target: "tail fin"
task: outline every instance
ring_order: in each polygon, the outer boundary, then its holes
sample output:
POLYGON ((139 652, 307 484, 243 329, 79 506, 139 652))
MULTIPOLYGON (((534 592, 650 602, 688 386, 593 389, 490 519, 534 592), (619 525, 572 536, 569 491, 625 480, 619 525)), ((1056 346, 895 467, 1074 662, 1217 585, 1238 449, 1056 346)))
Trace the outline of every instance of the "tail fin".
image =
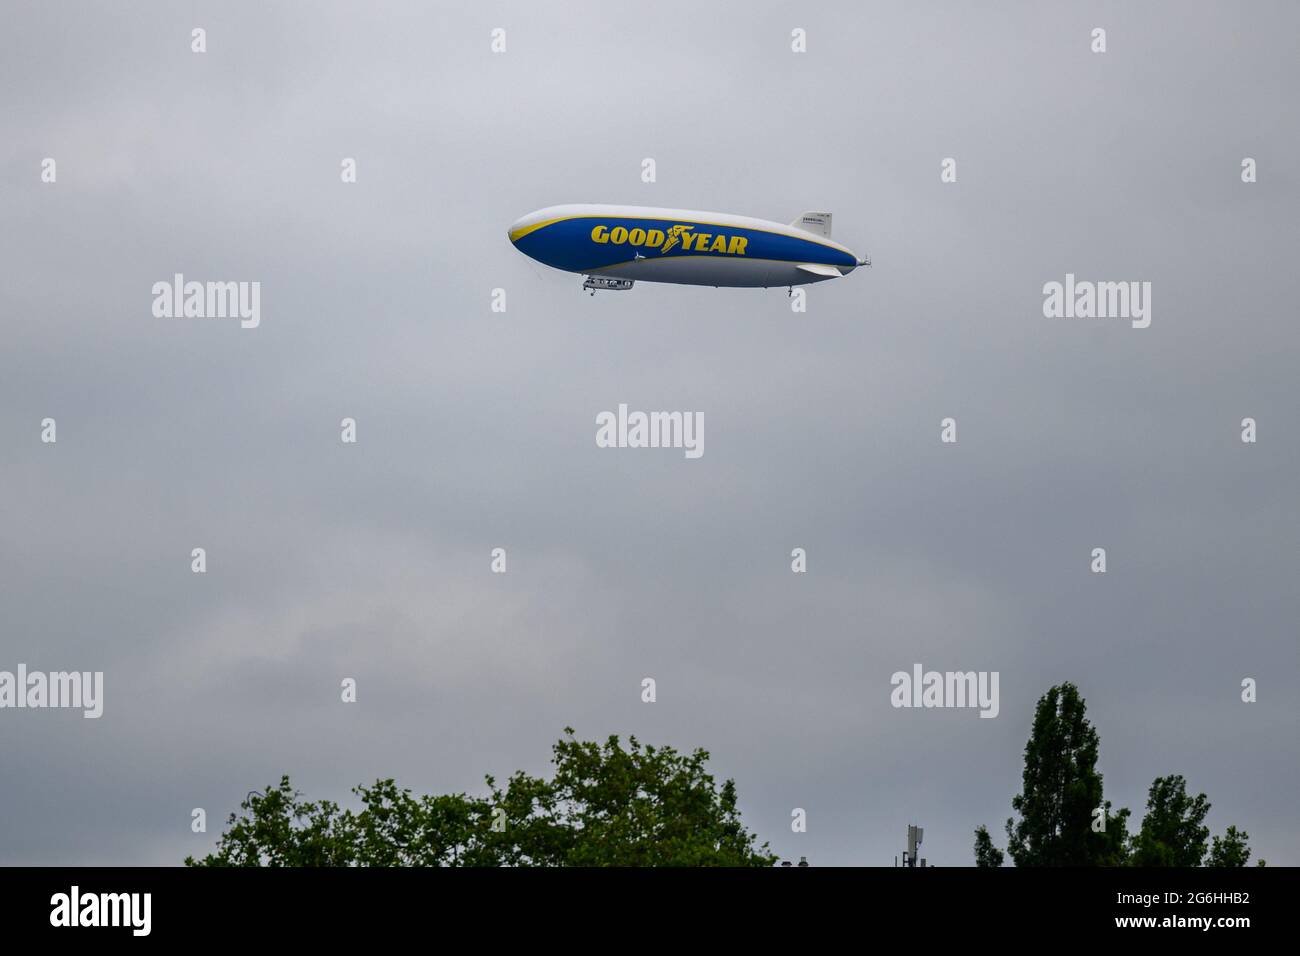
POLYGON ((789 225, 793 227, 828 238, 832 236, 832 214, 828 212, 804 212, 789 225))

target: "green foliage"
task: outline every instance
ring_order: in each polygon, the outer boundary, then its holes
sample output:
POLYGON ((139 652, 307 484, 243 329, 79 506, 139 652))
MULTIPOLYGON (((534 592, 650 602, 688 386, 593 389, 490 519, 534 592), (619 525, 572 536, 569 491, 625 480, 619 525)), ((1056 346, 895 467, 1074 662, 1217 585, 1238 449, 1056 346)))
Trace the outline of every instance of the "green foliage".
POLYGON ((239 806, 244 815, 231 814, 214 853, 198 861, 188 857, 185 862, 191 866, 429 866, 454 864, 472 843, 473 834, 490 813, 486 802, 461 795, 414 797, 406 790, 399 790, 392 779, 378 781, 371 787, 353 788, 364 808, 359 812, 344 810, 331 801, 307 802, 284 775, 278 786, 249 794, 239 806))
MULTIPOLYGON (((1230 824, 1223 837, 1214 837, 1206 865, 1212 867, 1245 867, 1249 860, 1251 853, 1248 843, 1249 836, 1245 831, 1241 831, 1236 827, 1230 824)), ((1264 866, 1264 861, 1260 860, 1257 865, 1264 866)))
POLYGON ((982 825, 976 829, 974 850, 977 867, 988 868, 996 868, 1002 866, 1004 858, 1003 852, 994 845, 986 827, 982 825))
MULTIPOLYGON (((1247 834, 1232 826, 1207 849, 1209 830, 1203 823, 1211 807, 1204 793, 1190 798, 1182 775, 1156 778, 1149 791, 1146 814, 1138 833, 1128 838, 1129 810, 1111 811, 1111 803, 1102 799, 1102 775, 1096 771, 1099 743, 1097 732, 1086 719, 1086 705, 1074 685, 1066 683, 1050 688, 1037 704, 1030 738, 1026 746, 1022 791, 1012 802, 1021 819, 1007 819, 1008 851, 1017 866, 1104 866, 1127 865, 1146 867, 1245 866, 1251 855, 1247 834)), ((982 825, 976 832, 976 866, 993 866, 1001 864, 1001 856, 982 825)))
POLYGON ((686 757, 671 748, 645 746, 630 736, 626 750, 615 735, 602 744, 575 740, 570 729, 554 748, 555 775, 551 781, 516 772, 503 791, 489 778, 492 805, 505 808, 508 824, 499 844, 503 863, 514 865, 582 865, 656 866, 673 865, 771 866, 776 856, 754 847, 755 839, 740 823, 734 782, 727 780, 719 789, 704 767, 709 755, 701 749, 686 757))
POLYGON ((239 805, 243 815, 232 814, 214 852, 201 860, 185 859, 190 866, 771 866, 777 859, 741 824, 733 780, 718 786, 704 768, 709 756, 703 749, 684 756, 671 748, 645 746, 631 736, 625 749, 616 735, 601 744, 576 740, 570 727, 553 748, 554 776, 550 780, 516 772, 502 789, 488 776, 489 797, 481 798, 460 794, 415 797, 389 779, 354 789, 363 806, 357 813, 327 801, 305 801, 284 776, 278 787, 250 795, 239 805))
POLYGON ((1251 855, 1247 833, 1234 826, 1229 826, 1222 837, 1215 837, 1211 846, 1207 846, 1210 830, 1203 823, 1212 806, 1203 792, 1192 798, 1187 794, 1185 780, 1180 774, 1155 779, 1150 788, 1146 814, 1140 831, 1133 839, 1131 862, 1134 866, 1155 867, 1187 867, 1203 865, 1215 867, 1245 867, 1251 855))
POLYGON ((1133 839, 1131 864, 1145 867, 1200 866, 1206 854, 1209 829, 1202 824, 1211 805, 1203 792, 1192 799, 1187 793, 1184 778, 1179 774, 1155 779, 1149 790, 1146 815, 1139 832, 1133 839))
POLYGON ((1021 819, 1007 821, 1008 851, 1017 866, 1093 866, 1116 865, 1124 863, 1129 810, 1110 811, 1110 803, 1103 800, 1101 773, 1096 770, 1099 742, 1097 733, 1086 718, 1086 705, 1073 684, 1065 683, 1053 687, 1038 701, 1030 737, 1025 749, 1022 791, 1011 802, 1021 819), (1095 810, 1105 807, 1104 825, 1099 833, 1093 828, 1095 810))

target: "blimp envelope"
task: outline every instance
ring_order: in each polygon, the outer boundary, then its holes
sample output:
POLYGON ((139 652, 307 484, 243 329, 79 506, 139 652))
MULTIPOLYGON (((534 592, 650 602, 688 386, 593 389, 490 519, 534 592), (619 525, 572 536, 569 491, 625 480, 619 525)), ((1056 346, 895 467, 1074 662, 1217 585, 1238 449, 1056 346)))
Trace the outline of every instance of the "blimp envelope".
POLYGON ((650 207, 580 204, 542 208, 518 220, 508 230, 510 240, 521 252, 553 268, 589 276, 585 289, 625 289, 636 280, 722 287, 784 287, 841 277, 870 262, 830 238, 832 216, 828 213, 807 212, 790 224, 722 213, 650 207))

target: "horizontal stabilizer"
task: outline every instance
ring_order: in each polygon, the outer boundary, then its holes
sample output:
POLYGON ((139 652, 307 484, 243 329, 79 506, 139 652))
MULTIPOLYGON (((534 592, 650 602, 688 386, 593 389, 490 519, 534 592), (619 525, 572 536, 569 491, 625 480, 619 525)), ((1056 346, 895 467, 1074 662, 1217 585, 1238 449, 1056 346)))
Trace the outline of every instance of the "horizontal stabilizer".
POLYGON ((828 212, 804 212, 790 224, 791 226, 823 237, 830 238, 832 233, 832 214, 828 212))
POLYGON ((798 264, 796 268, 814 275, 825 277, 841 277, 843 274, 835 267, 830 265, 813 263, 807 263, 803 264, 798 264))

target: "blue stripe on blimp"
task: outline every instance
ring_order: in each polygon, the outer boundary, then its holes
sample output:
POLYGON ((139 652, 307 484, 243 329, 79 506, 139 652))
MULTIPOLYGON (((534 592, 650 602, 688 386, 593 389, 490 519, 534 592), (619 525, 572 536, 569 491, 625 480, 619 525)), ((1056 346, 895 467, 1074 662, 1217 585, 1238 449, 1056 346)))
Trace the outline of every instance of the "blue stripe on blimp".
POLYGON ((760 259, 851 267, 857 264, 854 256, 819 242, 757 229, 680 220, 593 216, 566 218, 540 227, 514 240, 516 247, 531 257, 560 270, 586 272, 634 260, 638 254, 647 259, 675 256, 694 256, 727 259, 760 259))

